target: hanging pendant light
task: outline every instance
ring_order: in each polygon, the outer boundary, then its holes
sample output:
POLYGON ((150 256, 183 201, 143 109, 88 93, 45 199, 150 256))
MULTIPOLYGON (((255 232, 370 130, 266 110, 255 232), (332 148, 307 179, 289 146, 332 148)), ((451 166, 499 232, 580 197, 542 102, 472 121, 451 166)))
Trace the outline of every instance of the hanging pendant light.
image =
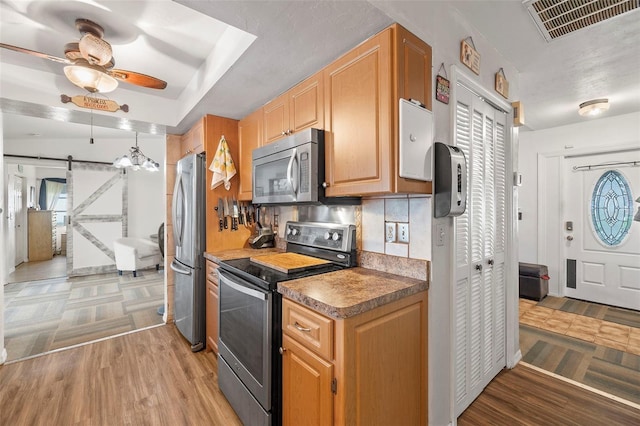
POLYGON ((136 171, 142 169, 153 172, 159 171, 159 164, 145 155, 143 153, 138 146, 138 134, 136 131, 136 140, 135 147, 131 147, 128 155, 124 155, 115 159, 112 165, 117 168, 131 168, 136 171))

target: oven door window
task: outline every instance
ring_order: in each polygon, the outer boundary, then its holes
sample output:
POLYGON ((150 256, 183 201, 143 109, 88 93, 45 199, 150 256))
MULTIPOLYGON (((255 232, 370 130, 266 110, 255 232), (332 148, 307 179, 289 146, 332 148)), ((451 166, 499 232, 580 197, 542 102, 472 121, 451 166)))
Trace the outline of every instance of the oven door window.
POLYGON ((237 363, 236 373, 259 401, 268 406, 268 390, 270 386, 271 360, 271 324, 272 314, 271 309, 272 293, 257 289, 239 278, 220 272, 220 294, 219 299, 220 307, 219 316, 220 343, 226 348, 221 353, 230 365, 237 363))

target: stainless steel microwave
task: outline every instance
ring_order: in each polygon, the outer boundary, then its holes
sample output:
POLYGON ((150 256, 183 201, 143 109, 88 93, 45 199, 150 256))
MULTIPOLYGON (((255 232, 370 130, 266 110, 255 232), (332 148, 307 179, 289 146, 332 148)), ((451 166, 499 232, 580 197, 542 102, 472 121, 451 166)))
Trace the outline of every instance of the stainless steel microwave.
POLYGON ((324 130, 308 128, 290 136, 256 149, 252 153, 252 203, 257 204, 280 204, 317 203, 324 197, 324 188, 320 187, 324 180, 324 130))

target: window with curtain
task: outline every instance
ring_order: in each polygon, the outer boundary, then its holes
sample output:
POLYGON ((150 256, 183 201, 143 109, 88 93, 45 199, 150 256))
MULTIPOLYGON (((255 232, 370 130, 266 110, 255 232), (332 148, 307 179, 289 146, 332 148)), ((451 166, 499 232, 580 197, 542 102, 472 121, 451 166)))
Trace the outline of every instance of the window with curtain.
POLYGON ((62 178, 43 178, 41 182, 39 198, 39 205, 41 210, 51 210, 56 211, 57 223, 59 225, 64 225, 64 219, 66 214, 67 204, 67 190, 66 179, 62 178))

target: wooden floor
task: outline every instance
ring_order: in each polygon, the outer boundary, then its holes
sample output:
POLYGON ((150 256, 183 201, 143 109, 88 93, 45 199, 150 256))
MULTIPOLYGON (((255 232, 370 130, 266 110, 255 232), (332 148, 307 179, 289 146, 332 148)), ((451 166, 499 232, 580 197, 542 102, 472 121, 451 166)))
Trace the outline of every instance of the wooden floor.
MULTIPOLYGON (((217 361, 211 353, 191 353, 189 345, 173 325, 166 325, 0 367, 0 425, 7 425, 210 425, 241 425, 239 420, 217 386, 217 361)), ((640 411, 523 366, 510 370, 503 370, 457 421, 462 425, 640 425, 640 411)))
POLYGON ((534 370, 520 364, 512 370, 503 370, 485 389, 482 393, 458 419, 458 426, 471 425, 564 425, 605 425, 609 426, 620 425, 628 426, 640 424, 640 410, 636 409, 534 370))
POLYGON ((15 271, 9 274, 7 283, 16 283, 21 282, 41 280, 53 278, 63 277, 67 275, 66 270, 66 256, 56 255, 50 260, 26 262, 22 263, 16 267, 15 271))
POLYGON ((241 425, 239 420, 217 387, 217 361, 211 353, 192 353, 189 344, 172 325, 166 325, 91 344, 0 367, 0 425, 231 425, 241 425))

